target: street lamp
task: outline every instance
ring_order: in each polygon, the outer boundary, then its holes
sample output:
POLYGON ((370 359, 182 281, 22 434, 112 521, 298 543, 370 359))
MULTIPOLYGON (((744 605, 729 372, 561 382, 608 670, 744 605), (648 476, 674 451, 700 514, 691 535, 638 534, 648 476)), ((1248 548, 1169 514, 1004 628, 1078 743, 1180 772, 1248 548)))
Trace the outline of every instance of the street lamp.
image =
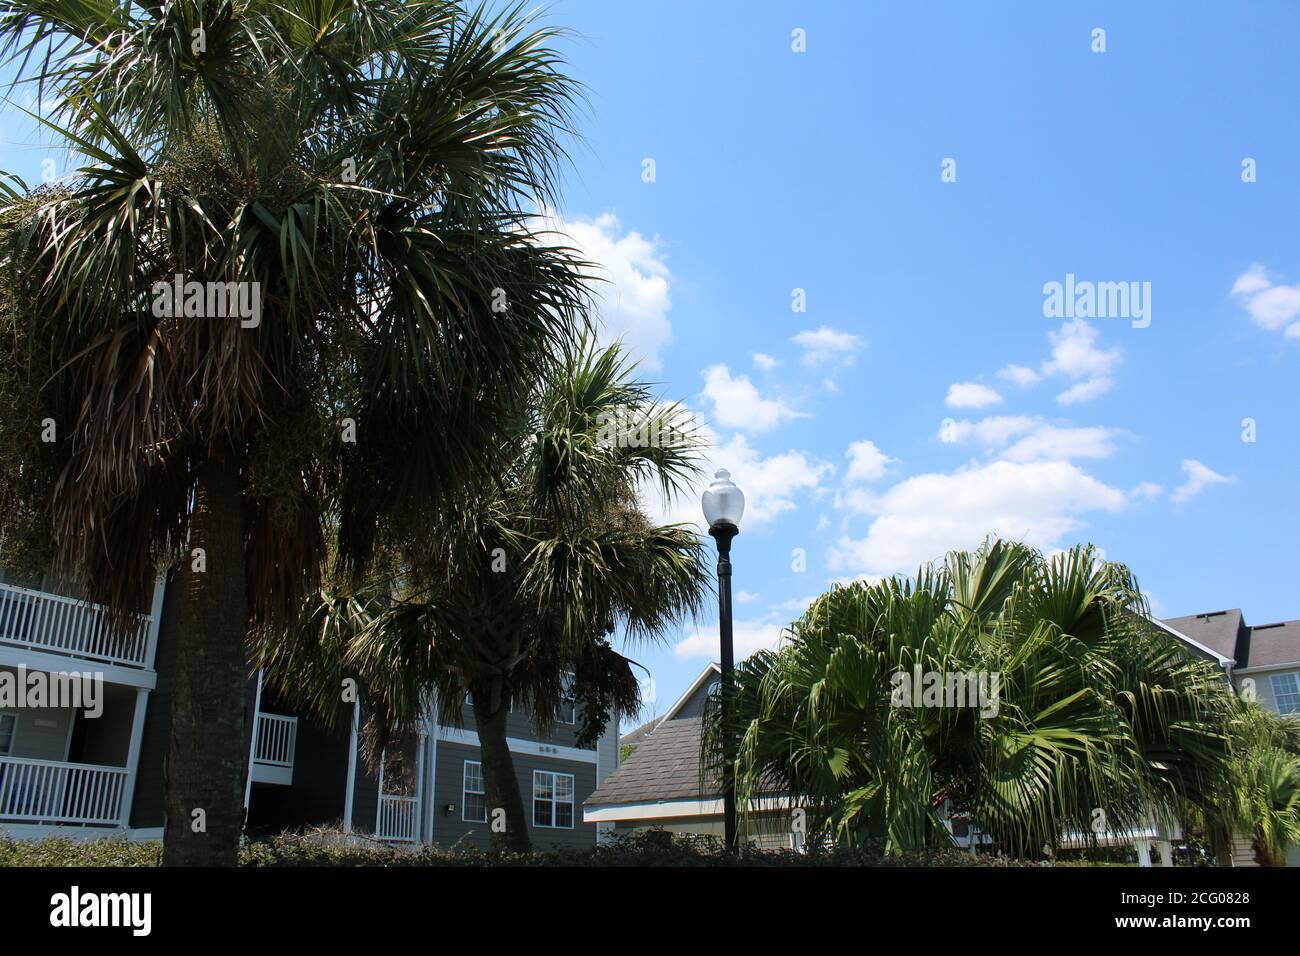
POLYGON ((715 472, 715 479, 702 495, 703 512, 709 525, 709 533, 715 540, 719 555, 717 568, 720 623, 722 706, 722 725, 728 736, 725 742, 726 754, 723 784, 724 812, 724 839, 727 852, 736 852, 737 846, 735 794, 734 789, 734 749, 729 736, 731 699, 734 665, 730 549, 732 540, 739 532, 739 523, 744 511, 744 495, 732 481, 726 468, 715 472))

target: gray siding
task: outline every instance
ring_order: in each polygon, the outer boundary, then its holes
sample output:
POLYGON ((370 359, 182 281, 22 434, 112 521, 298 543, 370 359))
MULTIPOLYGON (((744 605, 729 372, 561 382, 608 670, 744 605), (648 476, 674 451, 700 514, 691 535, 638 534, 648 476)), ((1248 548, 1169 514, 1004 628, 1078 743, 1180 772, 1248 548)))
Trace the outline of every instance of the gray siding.
MULTIPOLYGON (((529 825, 529 835, 535 848, 567 847, 586 848, 595 845, 596 826, 582 822, 581 802, 595 789, 596 765, 514 752, 512 756, 529 825), (574 778, 575 801, 573 829, 532 827, 532 794, 534 769, 572 774, 574 778)), ((433 805, 432 842, 444 846, 458 844, 487 848, 490 836, 490 824, 463 821, 463 768, 465 760, 479 760, 477 746, 438 741, 433 793, 425 796, 433 805), (456 809, 450 816, 443 811, 448 804, 454 804, 456 809)))
MULTIPOLYGON (((531 710, 526 706, 517 704, 507 719, 507 737, 530 740, 570 747, 577 747, 578 723, 570 724, 556 722, 550 725, 545 732, 539 732, 533 718, 531 710)), ((460 727, 467 730, 476 731, 473 706, 466 704, 462 709, 460 727)))
POLYGON ((706 704, 710 691, 720 678, 715 674, 707 680, 688 698, 682 704, 681 708, 673 715, 674 719, 682 719, 703 717, 706 704))
POLYGON ((11 756, 31 759, 63 761, 66 757, 70 734, 75 712, 70 708, 20 708, 16 709, 16 724, 11 756))

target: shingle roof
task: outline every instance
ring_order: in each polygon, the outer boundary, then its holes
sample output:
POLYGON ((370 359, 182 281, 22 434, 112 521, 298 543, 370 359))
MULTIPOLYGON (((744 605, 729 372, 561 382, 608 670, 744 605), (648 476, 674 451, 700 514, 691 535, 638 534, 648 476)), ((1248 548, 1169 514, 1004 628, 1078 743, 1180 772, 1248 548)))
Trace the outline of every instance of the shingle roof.
POLYGON ((1242 622, 1242 612, 1239 608, 1229 610, 1176 618, 1165 619, 1164 623, 1223 656, 1232 659, 1237 660, 1237 644, 1242 622))
POLYGON ((689 800, 717 797, 718 789, 715 777, 707 777, 701 790, 700 765, 702 722, 701 718, 678 718, 663 722, 641 740, 635 752, 608 777, 584 802, 584 806, 635 803, 663 800, 689 800))
POLYGON ((1265 667, 1300 662, 1300 621, 1289 621, 1276 624, 1252 626, 1249 630, 1243 655, 1238 661, 1239 667, 1265 667))
POLYGON ((621 746, 634 745, 639 745, 642 741, 654 728, 660 722, 660 718, 656 717, 634 729, 620 739, 621 746))
POLYGON ((1184 617, 1165 619, 1165 624, 1219 653, 1234 660, 1238 668, 1274 666, 1300 662, 1300 621, 1295 621, 1253 626, 1246 625, 1240 608, 1184 617))

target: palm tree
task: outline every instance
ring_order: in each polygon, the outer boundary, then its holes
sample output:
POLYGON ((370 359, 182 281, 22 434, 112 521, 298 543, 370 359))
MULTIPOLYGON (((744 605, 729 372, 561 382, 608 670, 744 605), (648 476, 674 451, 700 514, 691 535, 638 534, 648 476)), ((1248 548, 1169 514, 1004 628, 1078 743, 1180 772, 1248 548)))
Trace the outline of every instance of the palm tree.
POLYGON ((508 442, 508 462, 494 481, 466 490, 435 531, 390 538, 390 570, 359 591, 326 591, 294 630, 267 633, 261 652, 267 675, 277 687, 334 723, 347 715, 338 688, 350 676, 364 687, 371 707, 371 759, 433 704, 444 723, 459 723, 466 694, 472 694, 488 806, 505 810, 505 833, 492 831, 494 845, 519 851, 529 849, 528 822, 505 735, 512 699, 529 706, 541 730, 551 723, 566 694, 582 701, 579 741, 592 744, 612 718, 639 710, 639 688, 629 660, 613 649, 609 638, 619 631, 632 641, 653 640, 675 622, 697 611, 708 584, 700 538, 685 525, 654 526, 636 504, 643 490, 670 496, 696 476, 699 440, 680 406, 660 402, 633 374, 619 347, 598 348, 585 337, 559 353, 538 383, 532 401, 508 442))
POLYGON ((733 722, 724 727, 717 699, 707 711, 705 770, 724 772, 725 740, 738 741, 735 777, 738 805, 770 793, 806 810, 813 834, 848 843, 879 841, 892 853, 950 841, 944 815, 969 815, 1007 853, 1027 857, 1058 846, 1064 833, 1119 832, 1151 821, 1168 822, 1213 800, 1229 759, 1228 722, 1236 702, 1220 672, 1153 633, 1141 594, 1127 568, 1102 561, 1091 547, 1081 546, 1047 560, 1024 545, 993 541, 975 552, 953 552, 939 568, 922 568, 914 580, 895 579, 837 587, 814 602, 776 651, 759 653, 738 667, 733 722), (974 687, 977 693, 963 700, 954 693, 974 687))
POLYGON ((1262 866, 1285 866, 1288 848, 1300 845, 1300 720, 1294 717, 1282 717, 1252 702, 1243 702, 1232 726, 1233 758, 1222 799, 1214 804, 1200 818, 1206 822, 1214 844, 1225 850, 1236 834, 1245 834, 1250 843, 1256 863, 1262 866))
POLYGON ((496 471, 506 428, 552 343, 584 321, 582 266, 563 245, 530 230, 531 210, 551 199, 576 91, 549 44, 555 35, 515 9, 491 17, 444 0, 0 0, 0 45, 21 86, 55 107, 41 119, 84 164, 70 180, 32 190, 13 178, 0 201, 0 347, 3 351, 0 496, 16 505, 2 518, 7 550, 47 538, 50 563, 122 616, 141 606, 159 565, 181 558, 179 647, 167 765, 166 863, 235 863, 247 748, 242 712, 248 627, 295 618, 329 553, 362 577, 389 528, 415 531, 467 482, 496 471), (169 285, 194 282, 201 294, 184 302, 167 302, 169 285), (253 307, 230 317, 218 292, 253 307))

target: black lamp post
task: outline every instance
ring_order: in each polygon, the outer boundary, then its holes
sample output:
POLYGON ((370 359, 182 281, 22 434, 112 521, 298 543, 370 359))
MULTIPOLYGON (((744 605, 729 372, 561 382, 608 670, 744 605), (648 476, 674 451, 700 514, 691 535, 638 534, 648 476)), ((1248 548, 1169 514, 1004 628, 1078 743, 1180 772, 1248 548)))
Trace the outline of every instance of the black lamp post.
MULTIPOLYGON (((709 533, 715 540, 719 555, 717 568, 720 621, 720 659, 722 690, 722 724, 729 732, 731 698, 734 664, 730 550, 732 540, 739 532, 739 523, 744 511, 744 495, 731 480, 728 470, 720 469, 715 474, 715 479, 702 496, 703 511, 709 526, 709 533)), ((724 839, 727 850, 734 853, 738 849, 734 784, 734 748, 729 736, 725 742, 726 754, 723 784, 724 816, 724 839)))

